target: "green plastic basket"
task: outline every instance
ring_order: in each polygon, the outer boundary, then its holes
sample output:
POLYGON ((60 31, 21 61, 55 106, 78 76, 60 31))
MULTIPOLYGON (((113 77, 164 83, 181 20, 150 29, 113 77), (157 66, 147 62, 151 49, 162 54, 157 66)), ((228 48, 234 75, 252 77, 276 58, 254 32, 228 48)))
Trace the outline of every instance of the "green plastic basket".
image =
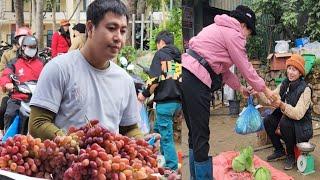
POLYGON ((305 74, 307 75, 311 70, 315 62, 316 58, 317 57, 313 54, 304 54, 302 55, 305 61, 305 74))

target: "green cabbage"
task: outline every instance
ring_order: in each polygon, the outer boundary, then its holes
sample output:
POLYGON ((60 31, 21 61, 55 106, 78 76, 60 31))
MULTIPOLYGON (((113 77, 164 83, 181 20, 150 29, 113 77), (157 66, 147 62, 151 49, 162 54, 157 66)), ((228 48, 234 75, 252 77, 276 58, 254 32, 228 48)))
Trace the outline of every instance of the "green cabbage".
POLYGON ((232 167, 234 171, 238 172, 242 172, 246 170, 252 173, 255 171, 254 165, 253 162, 253 148, 250 146, 241 150, 239 155, 233 159, 232 163, 232 167))
POLYGON ((246 162, 246 158, 245 160, 244 156, 239 156, 235 157, 232 161, 232 167, 235 172, 243 172, 245 170, 246 166, 245 167, 246 162))
POLYGON ((255 180, 271 180, 272 178, 271 174, 268 168, 264 167, 261 167, 259 168, 255 171, 254 176, 253 174, 255 180))

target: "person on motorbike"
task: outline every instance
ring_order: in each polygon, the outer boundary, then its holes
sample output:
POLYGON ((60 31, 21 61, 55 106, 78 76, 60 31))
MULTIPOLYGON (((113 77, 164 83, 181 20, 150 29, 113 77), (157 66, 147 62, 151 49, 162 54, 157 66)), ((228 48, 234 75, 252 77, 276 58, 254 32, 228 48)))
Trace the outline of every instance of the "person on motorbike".
MULTIPOLYGON (((21 27, 17 29, 16 30, 12 44, 13 45, 12 49, 10 49, 4 52, 1 58, 0 65, 0 74, 4 70, 9 62, 17 57, 18 50, 22 41, 23 37, 27 36, 28 35, 32 35, 32 31, 27 27, 21 27)), ((4 128, 4 115, 6 110, 7 102, 9 98, 7 93, 4 93, 0 92, 1 96, 0 117, 0 130, 1 132, 4 128)))
POLYGON ((9 92, 9 99, 7 102, 7 107, 4 116, 4 130, 6 131, 10 126, 16 114, 16 112, 20 107, 21 100, 25 100, 29 98, 28 95, 22 93, 17 91, 14 87, 15 82, 12 80, 11 75, 15 75, 20 83, 23 83, 29 81, 37 81, 43 68, 43 64, 42 60, 37 57, 38 48, 38 44, 37 39, 33 36, 28 35, 23 38, 21 45, 18 51, 18 57, 15 59, 9 62, 7 66, 3 71, 2 75, 0 79, 0 86, 3 91, 9 92))
POLYGON ((13 47, 11 49, 4 52, 1 58, 0 65, 0 72, 2 72, 10 60, 11 60, 17 57, 17 52, 19 48, 22 41, 23 37, 28 35, 32 35, 32 34, 31 30, 27 27, 21 27, 16 30, 14 38, 12 43, 13 47))
POLYGON ((79 127, 86 124, 87 120, 98 119, 101 125, 105 127, 111 132, 118 133, 131 137, 140 138, 145 138, 138 127, 138 103, 132 78, 120 67, 111 61, 116 57, 121 49, 124 45, 128 21, 128 13, 125 4, 119 0, 95 0, 88 6, 86 27, 88 38, 83 47, 79 50, 75 50, 62 55, 58 56, 46 64, 37 84, 37 88, 31 99, 31 111, 29 123, 29 133, 34 137, 38 137, 42 139, 53 139, 58 135, 64 135, 69 127, 79 127))

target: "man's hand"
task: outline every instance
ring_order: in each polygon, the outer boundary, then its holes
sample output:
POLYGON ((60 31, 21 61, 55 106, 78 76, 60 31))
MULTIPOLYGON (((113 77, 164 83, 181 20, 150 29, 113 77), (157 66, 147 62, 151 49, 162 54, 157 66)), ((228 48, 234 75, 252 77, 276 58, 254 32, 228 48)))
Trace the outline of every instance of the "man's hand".
POLYGON ((138 94, 138 99, 140 102, 144 102, 146 98, 145 98, 141 92, 138 94))
POLYGON ((157 133, 153 133, 151 134, 147 134, 144 138, 148 143, 158 149, 160 147, 160 143, 161 135, 157 133))
POLYGON ((13 87, 13 83, 9 83, 5 84, 5 87, 6 91, 10 91, 8 92, 12 91, 14 86, 13 87))

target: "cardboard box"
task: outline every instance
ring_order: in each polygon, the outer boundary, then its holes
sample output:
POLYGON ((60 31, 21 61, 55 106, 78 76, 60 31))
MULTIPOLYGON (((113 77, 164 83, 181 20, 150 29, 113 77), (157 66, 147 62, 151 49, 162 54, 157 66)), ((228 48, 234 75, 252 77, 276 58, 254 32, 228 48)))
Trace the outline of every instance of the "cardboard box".
POLYGON ((275 53, 273 54, 269 54, 267 58, 270 62, 270 70, 285 70, 286 68, 286 60, 290 58, 292 54, 293 53, 275 53))

